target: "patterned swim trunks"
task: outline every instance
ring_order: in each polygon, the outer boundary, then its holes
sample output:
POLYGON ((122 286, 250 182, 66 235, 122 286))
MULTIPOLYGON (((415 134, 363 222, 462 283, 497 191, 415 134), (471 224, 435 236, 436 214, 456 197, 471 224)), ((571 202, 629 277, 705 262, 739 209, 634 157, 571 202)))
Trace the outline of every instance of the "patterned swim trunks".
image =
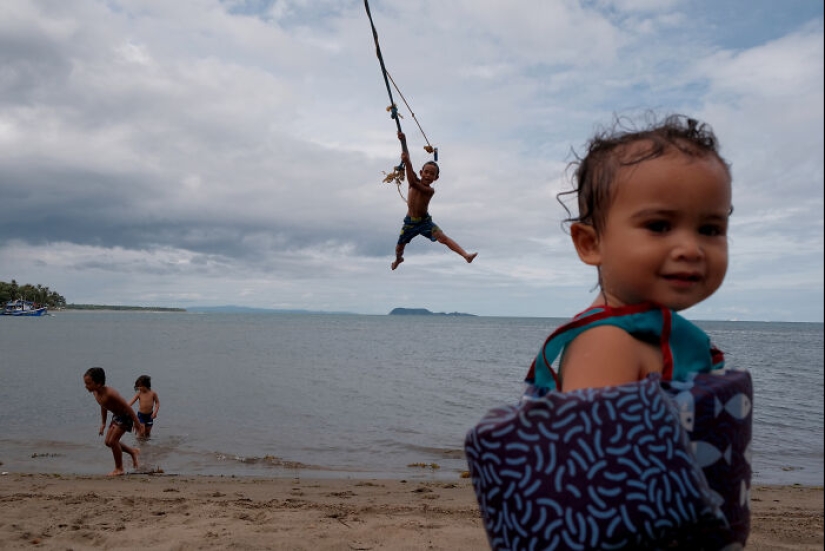
POLYGON ((405 217, 398 241, 399 245, 409 243, 412 239, 418 235, 422 235, 434 242, 438 239, 433 235, 442 230, 435 224, 434 224, 430 215, 424 217, 405 217))
POLYGON ((113 415, 112 419, 112 423, 122 428, 126 432, 132 432, 133 428, 133 421, 131 417, 125 416, 113 415))

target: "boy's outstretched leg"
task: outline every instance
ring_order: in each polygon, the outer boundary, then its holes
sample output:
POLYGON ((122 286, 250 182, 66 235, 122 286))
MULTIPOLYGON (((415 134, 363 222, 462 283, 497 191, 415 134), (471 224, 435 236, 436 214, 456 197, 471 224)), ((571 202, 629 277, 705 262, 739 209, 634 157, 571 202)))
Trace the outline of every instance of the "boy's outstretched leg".
POLYGON ((437 241, 447 246, 451 250, 463 257, 467 263, 472 263, 478 253, 476 252, 472 253, 468 253, 452 239, 447 236, 443 231, 439 231, 436 235, 437 241))
POLYGON ((391 269, 394 270, 404 261, 403 254, 405 246, 401 244, 396 246, 396 257, 395 261, 391 264, 391 269))

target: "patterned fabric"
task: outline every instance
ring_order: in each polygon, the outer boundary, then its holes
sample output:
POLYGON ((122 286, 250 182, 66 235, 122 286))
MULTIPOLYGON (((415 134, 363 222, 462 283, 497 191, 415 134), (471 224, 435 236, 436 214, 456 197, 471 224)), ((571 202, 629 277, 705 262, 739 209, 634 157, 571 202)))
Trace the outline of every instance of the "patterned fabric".
POLYGON ((689 444, 674 404, 659 385, 659 375, 653 375, 643 382, 613 387, 549 394, 542 399, 524 401, 521 405, 492 409, 466 437, 465 451, 490 544, 494 550, 677 549, 722 549, 734 539, 720 510, 717 500, 689 449, 689 444))
POLYGON ((697 327, 682 318, 670 318, 668 310, 646 305, 638 308, 601 310, 577 327, 577 320, 553 334, 569 343, 580 328, 595 320, 623 319, 624 328, 652 330, 660 340, 666 363, 669 354, 674 380, 664 380, 656 373, 643 381, 625 385, 560 393, 531 382, 553 380, 554 373, 550 365, 563 347, 551 335, 528 374, 528 387, 520 404, 493 409, 466 435, 465 452, 490 545, 495 550, 669 549, 727 551, 742 549, 749 535, 753 388, 749 371, 725 369, 723 356, 697 327))
POLYGON ((682 425, 688 433, 692 452, 703 471, 716 497, 722 501, 721 509, 729 523, 738 542, 745 545, 750 531, 750 492, 752 473, 752 412, 753 388, 751 375, 747 370, 726 370, 694 375, 688 382, 662 382, 663 389, 675 400, 682 425))
POLYGON ((397 242, 398 245, 407 244, 418 235, 422 235, 434 242, 438 239, 433 235, 442 230, 433 222, 431 215, 427 214, 424 218, 406 216, 397 242))
POLYGON ((126 415, 115 415, 113 414, 111 423, 120 427, 126 432, 132 432, 133 428, 133 420, 130 416, 126 415))

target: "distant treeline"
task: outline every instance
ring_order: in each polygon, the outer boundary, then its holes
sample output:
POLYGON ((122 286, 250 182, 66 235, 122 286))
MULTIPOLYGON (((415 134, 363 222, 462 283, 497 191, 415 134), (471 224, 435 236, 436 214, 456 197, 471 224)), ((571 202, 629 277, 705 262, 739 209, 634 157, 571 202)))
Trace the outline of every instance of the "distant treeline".
POLYGON ((132 311, 150 311, 173 312, 185 312, 186 310, 182 308, 152 307, 128 306, 102 305, 72 304, 67 304, 64 309, 71 310, 109 310, 132 311))
POLYGON ((21 299, 35 303, 39 306, 45 305, 53 309, 60 308, 80 310, 116 310, 186 312, 186 310, 181 308, 147 307, 131 306, 94 305, 78 304, 67 304, 66 299, 55 291, 51 291, 49 287, 38 284, 18 284, 15 279, 9 283, 0 281, 0 310, 7 302, 21 299))
POLYGON ((51 291, 47 286, 27 284, 19 285, 14 279, 9 283, 0 281, 0 307, 10 301, 21 299, 54 308, 66 306, 66 301, 64 297, 55 291, 51 291))

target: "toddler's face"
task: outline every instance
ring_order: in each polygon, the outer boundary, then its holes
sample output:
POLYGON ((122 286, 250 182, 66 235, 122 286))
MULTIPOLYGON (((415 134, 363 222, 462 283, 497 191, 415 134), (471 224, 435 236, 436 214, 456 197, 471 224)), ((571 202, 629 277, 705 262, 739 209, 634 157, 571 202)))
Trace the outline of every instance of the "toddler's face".
POLYGON ((722 285, 728 265, 727 236, 728 220, 731 209, 731 184, 728 171, 716 156, 691 157, 674 150, 660 157, 620 169, 613 184, 613 200, 608 211, 603 232, 599 237, 598 250, 602 288, 611 306, 618 306, 648 301, 654 301, 677 311, 691 307, 712 295, 722 285))

